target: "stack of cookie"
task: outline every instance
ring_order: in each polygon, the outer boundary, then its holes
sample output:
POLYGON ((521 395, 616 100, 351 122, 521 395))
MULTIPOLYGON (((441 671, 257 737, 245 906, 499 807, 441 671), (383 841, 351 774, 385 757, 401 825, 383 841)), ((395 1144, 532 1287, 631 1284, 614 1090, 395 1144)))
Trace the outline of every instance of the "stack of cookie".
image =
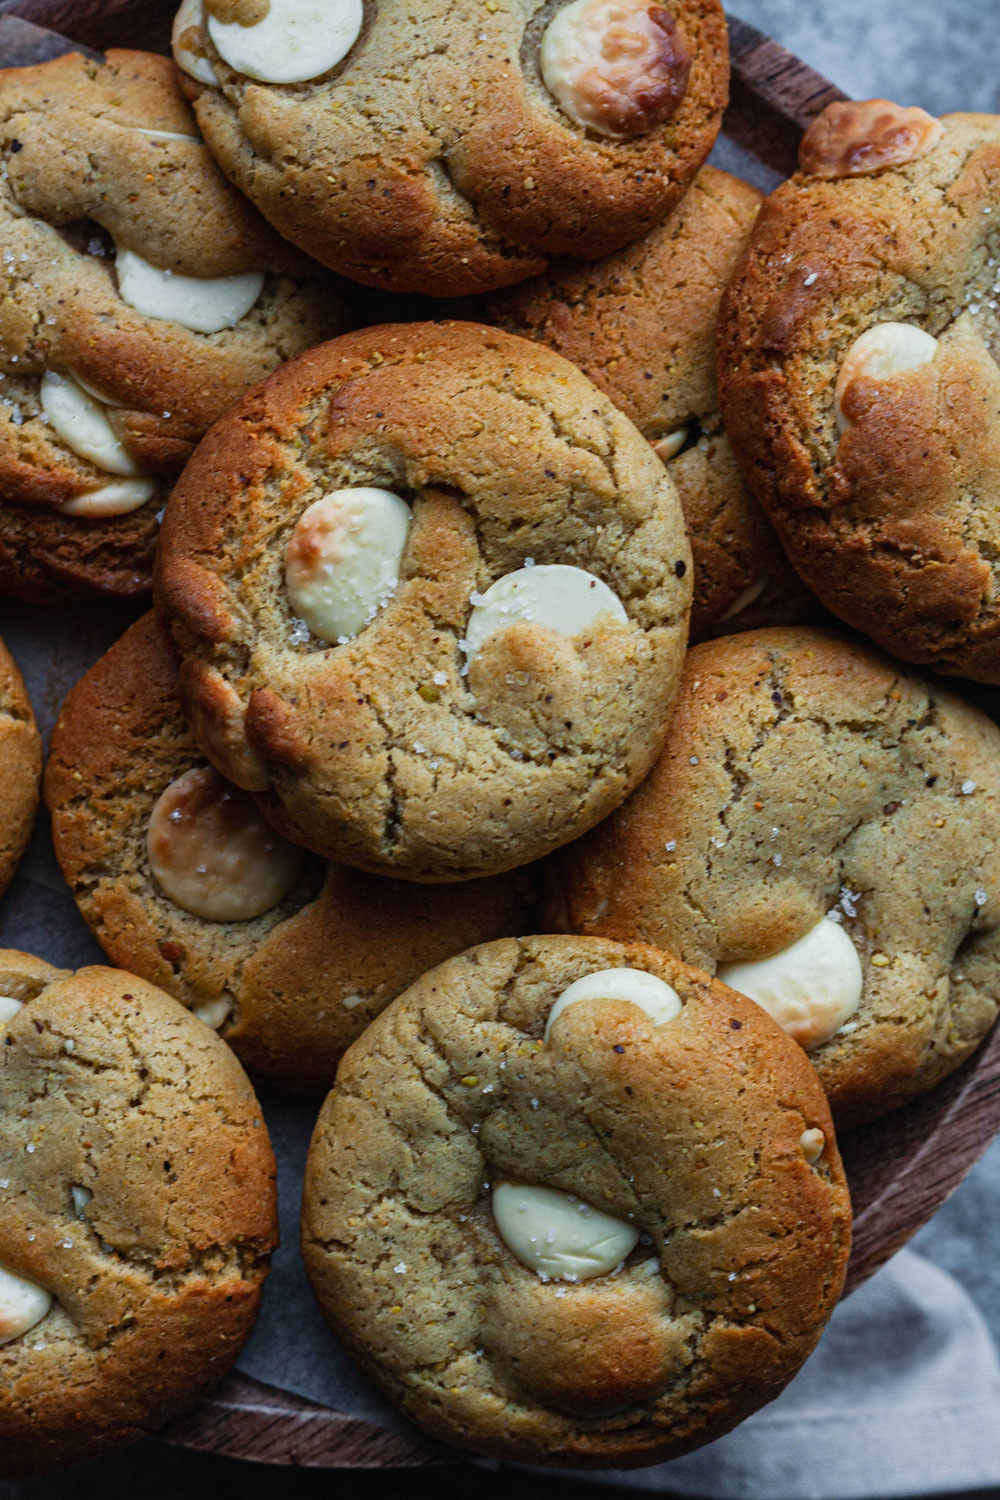
MULTIPOLYGON (((619 1467, 660 1461, 720 1435, 779 1392, 814 1347, 844 1285, 851 1211, 835 1134, 912 1101, 961 1064, 992 1026, 1000 994, 1000 730, 981 712, 823 623, 832 611, 902 658, 998 682, 990 438, 997 397, 995 122, 873 104, 828 109, 803 140, 803 171, 770 198, 706 163, 727 100, 727 33, 718 0, 576 0, 542 9, 442 0, 413 14, 351 0, 184 0, 173 26, 174 59, 123 51, 0 73, 7 168, 0 193, 1 592, 32 602, 154 594, 154 604, 72 689, 55 725, 45 782, 56 853, 82 914, 115 967, 67 975, 28 955, 0 952, 3 1106, 0 1112, 0 1464, 6 1477, 96 1453, 166 1419, 230 1364, 250 1329, 274 1238, 273 1157, 246 1075, 309 1097, 325 1093, 304 1182, 303 1254, 321 1310, 367 1371, 427 1431, 462 1448, 534 1462, 619 1467), (417 320, 403 293, 436 297, 459 318, 417 320)), ((9 808, 0 883, 24 850, 37 797, 40 743, 17 669, 4 658, 2 795, 9 808)))

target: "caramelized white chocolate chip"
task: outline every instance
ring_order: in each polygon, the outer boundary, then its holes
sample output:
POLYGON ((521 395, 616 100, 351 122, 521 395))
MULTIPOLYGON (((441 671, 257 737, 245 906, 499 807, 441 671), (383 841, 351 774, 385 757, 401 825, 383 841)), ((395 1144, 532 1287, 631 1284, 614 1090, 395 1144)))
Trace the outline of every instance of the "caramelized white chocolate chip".
POLYGON ((193 51, 185 33, 205 28, 203 0, 183 0, 174 20, 171 41, 174 59, 178 66, 197 81, 212 86, 218 86, 218 78, 208 58, 193 51))
POLYGON ((689 431, 688 426, 683 426, 651 442, 652 448, 661 461, 665 464, 677 455, 687 442, 689 431))
POLYGON ((746 587, 737 597, 727 611, 718 618, 720 623, 734 618, 755 601, 764 591, 769 581, 768 575, 763 575, 746 587))
POLYGON ((626 1258, 640 1238, 638 1229, 569 1194, 549 1189, 505 1183, 493 1190, 492 1207, 497 1229, 504 1242, 521 1264, 545 1278, 578 1281, 604 1275, 612 1271, 626 1258))
POLYGON ((722 964, 717 971, 717 978, 763 1007, 795 1041, 808 1051, 831 1039, 856 1011, 862 996, 863 976, 860 960, 850 936, 841 925, 824 917, 798 942, 762 961, 722 964))
POLYGON ((393 492, 377 488, 360 487, 337 490, 314 503, 301 515, 286 549, 285 578, 293 613, 305 621, 312 633, 331 644, 356 636, 377 613, 395 589, 412 515, 406 503, 393 492))
POLYGON ((574 637, 584 632, 603 614, 620 623, 627 623, 627 614, 620 600, 604 582, 585 570, 569 565, 555 564, 523 568, 501 578, 488 588, 472 611, 466 629, 467 656, 471 659, 490 636, 515 624, 531 623, 574 637))
POLYGON ((820 1158, 825 1146, 825 1135, 819 1128, 811 1128, 803 1132, 800 1137, 799 1144, 807 1164, 812 1165, 820 1158))
POLYGON ((233 327, 251 310, 261 294, 265 278, 262 272, 253 271, 215 278, 197 278, 158 268, 131 251, 119 248, 115 257, 119 292, 124 301, 146 317, 176 322, 193 331, 209 334, 233 327))
POLYGON ((214 1030, 219 1031, 232 1013, 233 1001, 231 996, 222 996, 206 1002, 192 1008, 192 1013, 205 1024, 214 1030))
POLYGON ((241 921, 257 917, 277 905, 297 882, 306 854, 280 837, 262 818, 250 796, 223 779, 212 767, 194 768, 169 784, 154 806, 147 834, 147 847, 152 873, 166 896, 185 910, 210 922, 241 921))
POLYGON ((803 136, 799 150, 799 165, 805 174, 829 180, 877 173, 919 159, 938 144, 944 133, 943 124, 919 107, 906 108, 882 98, 863 101, 845 101, 832 103, 820 114, 803 136))
POLYGON ((5 1269, 0 1266, 0 1345, 8 1343, 22 1336, 41 1321, 47 1314, 52 1304, 52 1296, 40 1286, 5 1269))
POLYGON ((306 81, 326 73, 346 55, 360 34, 363 18, 363 0, 270 0, 266 15, 255 24, 247 26, 234 22, 223 22, 209 12, 207 19, 209 35, 221 57, 235 70, 259 81, 284 84, 306 81))
POLYGON ((10 997, 4 996, 0 996, 0 1025, 4 1024, 17 1014, 22 1007, 22 1002, 10 997))
POLYGON ((620 967, 586 975, 573 983, 559 996, 549 1013, 544 1034, 544 1042, 548 1042, 553 1025, 557 1019, 568 1006, 583 1001, 623 1001, 637 1006, 658 1026, 670 1022, 681 1013, 682 1003, 675 990, 663 981, 645 971, 624 967, 620 967))
POLYGON ((672 14, 653 0, 575 0, 557 11, 542 37, 538 63, 545 86, 570 120, 601 134, 622 139, 647 133, 672 115, 686 92, 691 58, 679 34, 672 14))
POLYGON ((141 474, 141 470, 110 425, 104 403, 88 393, 73 376, 48 370, 41 379, 40 400, 45 421, 75 453, 111 474, 130 476, 141 474))
POLYGON ((868 329, 850 347, 841 365, 835 388, 835 413, 838 429, 842 434, 851 424, 851 418, 844 412, 843 401, 852 383, 862 377, 877 381, 889 380, 901 373, 921 366, 933 360, 937 349, 937 339, 914 325, 900 322, 885 322, 868 329))
POLYGON ((154 479, 145 479, 124 480, 81 493, 60 505, 59 509, 62 514, 81 517, 98 518, 127 514, 148 502, 157 490, 154 479))

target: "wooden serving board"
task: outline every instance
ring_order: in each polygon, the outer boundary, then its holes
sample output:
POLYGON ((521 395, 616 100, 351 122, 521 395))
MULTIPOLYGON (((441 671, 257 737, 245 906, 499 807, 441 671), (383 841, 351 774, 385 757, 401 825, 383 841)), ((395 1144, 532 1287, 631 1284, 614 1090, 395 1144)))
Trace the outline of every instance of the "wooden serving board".
MULTIPOLYGON (((997 1028, 968 1063, 930 1095, 874 1125, 840 1139, 855 1210, 853 1251, 848 1271, 847 1292, 862 1283, 934 1214, 1000 1130, 1000 1032, 997 1028)), ((455 1462, 460 1456, 431 1443, 415 1430, 395 1432, 237 1372, 227 1378, 213 1396, 160 1433, 176 1445, 271 1464, 341 1468, 410 1467, 455 1462)), ((723 127, 732 158, 744 160, 759 181, 773 181, 794 171, 800 133, 827 104, 843 96, 836 88, 772 40, 736 18, 729 17, 733 71, 731 101, 723 127)), ((0 66, 23 65, 66 51, 66 37, 85 50, 128 45, 166 52, 174 0, 0 0, 0 66)), ((996 702, 983 704, 998 717, 996 702)))

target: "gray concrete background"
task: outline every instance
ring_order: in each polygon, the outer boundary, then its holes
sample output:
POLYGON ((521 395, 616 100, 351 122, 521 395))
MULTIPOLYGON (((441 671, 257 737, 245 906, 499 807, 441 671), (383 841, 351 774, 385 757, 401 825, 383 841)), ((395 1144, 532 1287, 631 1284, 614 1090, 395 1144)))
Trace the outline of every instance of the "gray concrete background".
MULTIPOLYGON (((966 109, 1000 112, 1000 0, 744 0, 737 0, 735 14, 771 35, 854 97, 885 96, 938 113, 966 109)), ((275 1494, 328 1498, 332 1485, 343 1486, 353 1500, 382 1496, 435 1496, 435 1500, 465 1499, 471 1485, 484 1500, 508 1496, 552 1500, 595 1494, 589 1487, 552 1477, 543 1481, 515 1474, 496 1477, 460 1466, 419 1476, 402 1473, 326 1475, 265 1468, 187 1454, 150 1440, 115 1458, 82 1466, 50 1480, 0 1485, 1 1500, 75 1500, 98 1493, 111 1497, 137 1493, 145 1500, 164 1500, 185 1493, 254 1500, 275 1494)), ((953 1273, 973 1296, 1000 1344, 1000 1142, 995 1144, 913 1246, 953 1273)))

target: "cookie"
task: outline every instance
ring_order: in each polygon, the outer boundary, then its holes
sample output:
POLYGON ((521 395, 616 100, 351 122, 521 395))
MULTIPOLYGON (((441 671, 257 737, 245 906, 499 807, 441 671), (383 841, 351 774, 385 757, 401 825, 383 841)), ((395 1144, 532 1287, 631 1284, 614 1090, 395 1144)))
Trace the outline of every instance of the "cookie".
POLYGON ((4 644, 0 640, 0 896, 6 890, 28 843, 38 805, 38 791, 42 768, 42 744, 32 708, 21 674, 4 644))
POLYGON ((720 1435, 776 1395, 814 1347, 840 1291, 849 1247, 850 1205, 826 1102, 805 1056, 752 1002, 649 946, 546 937, 491 943, 429 972, 381 1015, 347 1053, 313 1134, 303 1191, 302 1254, 323 1315, 365 1369, 408 1414, 439 1439, 503 1459, 584 1467, 631 1467, 667 1459, 720 1435))
POLYGON ((213 1033, 158 989, 127 973, 95 966, 71 974, 20 952, 0 951, 3 1045, 0 1052, 0 1473, 7 1480, 86 1460, 151 1432, 214 1385, 237 1357, 253 1325, 276 1234, 274 1159, 255 1096, 235 1058, 213 1033))
POLYGON ((533 875, 529 872, 431 888, 369 875, 324 862, 288 845, 264 823, 251 798, 208 767, 181 714, 174 654, 164 628, 150 614, 135 624, 74 688, 59 714, 47 767, 46 790, 57 857, 82 913, 110 960, 160 986, 216 1028, 251 1071, 288 1090, 328 1089, 341 1053, 388 1002, 433 965, 475 943, 532 929, 533 875))
POLYGON ((923 111, 875 100, 829 105, 802 140, 801 170, 766 201, 725 301, 719 332, 720 399, 731 442, 753 491, 770 515, 798 573, 834 613, 904 660, 988 682, 1000 683, 1000 472, 997 292, 1000 287, 1000 117, 956 113, 937 122, 923 111))
POLYGON ((127 596, 148 590, 158 516, 173 480, 209 424, 280 363, 348 326, 346 307, 335 280, 286 244, 225 180, 201 140, 169 59, 136 51, 111 51, 103 64, 73 53, 40 65, 0 71, 3 173, 0 188, 0 592, 35 601, 100 593, 127 596))
POLYGON ((223 169, 287 238, 327 265, 360 282, 387 289, 454 296, 505 286, 540 270, 550 254, 602 255, 639 236, 678 202, 716 140, 728 91, 728 47, 724 13, 717 0, 576 0, 533 12, 507 0, 488 5, 457 0, 365 14, 360 0, 339 0, 336 6, 292 0, 184 0, 174 25, 175 54, 205 138, 223 169))
POLYGON ((541 276, 490 298, 484 305, 489 322, 547 344, 579 366, 637 426, 665 462, 681 498, 695 560, 691 634, 694 640, 765 624, 787 623, 807 617, 810 599, 787 560, 767 520, 747 490, 719 416, 715 368, 715 327, 721 295, 742 251, 763 195, 728 173, 705 166, 675 213, 629 247, 595 263, 559 262, 541 276))
POLYGON ((345 336, 282 368, 213 429, 184 473, 168 505, 157 566, 157 599, 183 654, 181 692, 201 749, 226 777, 253 791, 276 828, 293 841, 362 869, 427 881, 484 875, 531 862, 603 818, 646 773, 663 740, 684 649, 690 593, 690 554, 676 491, 645 439, 573 365, 538 345, 475 324, 387 325, 345 336))
POLYGON ((753 632, 697 646, 689 655, 668 745, 647 781, 623 809, 561 860, 554 881, 561 918, 575 932, 658 943, 752 996, 809 1050, 840 1127, 871 1120, 929 1090, 973 1052, 996 1018, 1000 956, 1000 730, 982 713, 858 643, 816 630, 790 628, 753 632))

